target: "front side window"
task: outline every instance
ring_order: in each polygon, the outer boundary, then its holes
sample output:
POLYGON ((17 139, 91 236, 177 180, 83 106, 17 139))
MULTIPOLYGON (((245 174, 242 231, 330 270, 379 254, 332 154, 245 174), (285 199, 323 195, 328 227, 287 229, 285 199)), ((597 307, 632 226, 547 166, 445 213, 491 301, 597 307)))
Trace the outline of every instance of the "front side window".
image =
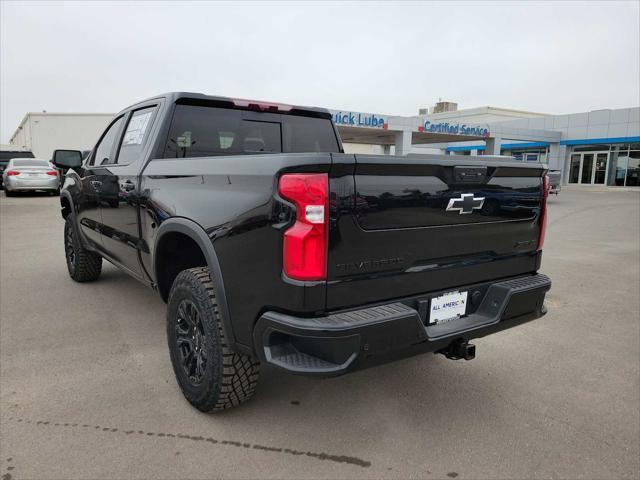
POLYGON ((123 115, 111 124, 102 138, 91 161, 91 165, 95 165, 97 166, 114 164, 116 161, 117 145, 120 138, 120 134, 122 129, 124 119, 123 115))

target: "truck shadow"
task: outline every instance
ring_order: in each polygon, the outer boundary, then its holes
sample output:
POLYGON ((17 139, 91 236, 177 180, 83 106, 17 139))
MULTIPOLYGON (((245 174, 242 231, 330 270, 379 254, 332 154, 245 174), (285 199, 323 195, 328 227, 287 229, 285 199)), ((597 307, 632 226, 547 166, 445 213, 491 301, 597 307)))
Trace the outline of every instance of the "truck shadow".
POLYGON ((433 354, 425 354, 354 372, 336 378, 315 378, 291 375, 274 367, 263 365, 255 398, 239 408, 208 417, 212 423, 257 420, 266 415, 272 419, 280 418, 290 429, 297 424, 302 431, 312 424, 339 437, 355 427, 369 436, 386 435, 400 428, 417 438, 437 432, 441 435, 454 424, 487 424, 500 416, 501 392, 507 389, 499 375, 492 376, 487 364, 459 361, 455 362, 433 354))
MULTIPOLYGON (((282 420, 287 429, 301 429, 295 434, 301 434, 309 424, 322 425, 339 433, 343 429, 352 429, 355 421, 363 429, 383 434, 388 422, 395 422, 416 433, 446 428, 448 422, 481 422, 495 417, 500 400, 500 392, 511 387, 503 385, 503 377, 488 370, 496 365, 478 358, 470 362, 446 360, 443 356, 429 353, 331 378, 310 377, 293 375, 272 366, 263 364, 255 397, 244 405, 213 415, 201 414, 184 402, 184 407, 213 427, 225 425, 231 426, 238 422, 245 425, 263 421, 265 417, 282 420)), ((164 337, 165 319, 165 305, 156 293, 109 264, 105 265, 100 281, 95 284, 104 292, 113 289, 108 295, 118 299, 122 304, 146 304, 146 320, 138 318, 136 330, 146 328, 160 329, 152 335, 164 337)), ((165 350, 166 346, 162 341, 158 348, 165 350)), ((175 398, 181 396, 176 385, 175 398)), ((167 351, 167 368, 170 368, 167 351)))

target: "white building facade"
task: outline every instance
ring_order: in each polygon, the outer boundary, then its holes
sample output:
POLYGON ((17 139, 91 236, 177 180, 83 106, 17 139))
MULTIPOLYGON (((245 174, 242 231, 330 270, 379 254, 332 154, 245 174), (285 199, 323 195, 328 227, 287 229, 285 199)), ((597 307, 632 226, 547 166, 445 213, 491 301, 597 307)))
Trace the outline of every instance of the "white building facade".
POLYGON ((18 148, 31 151, 36 158, 50 159, 54 150, 59 149, 90 150, 94 146, 100 136, 114 116, 113 114, 90 113, 67 113, 29 112, 24 117, 10 140, 10 145, 18 148))

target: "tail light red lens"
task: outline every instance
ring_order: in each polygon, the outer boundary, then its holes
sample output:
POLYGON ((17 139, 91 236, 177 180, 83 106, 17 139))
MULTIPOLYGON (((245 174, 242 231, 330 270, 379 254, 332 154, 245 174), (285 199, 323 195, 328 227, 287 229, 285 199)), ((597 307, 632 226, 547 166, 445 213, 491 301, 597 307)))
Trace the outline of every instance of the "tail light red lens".
POLYGON ((20 173, 19 171, 11 170, 9 171, 8 171, 5 173, 9 176, 13 176, 20 175, 20 173))
POLYGON ((57 176, 58 174, 58 172, 54 170, 50 170, 52 171, 46 171, 47 175, 53 176, 57 176))
POLYGON ((546 234, 547 224, 547 201, 549 194, 550 185, 549 178, 546 174, 543 178, 543 195, 541 208, 540 223, 540 229, 538 245, 538 249, 542 249, 544 244, 546 234))
POLYGON ((242 99, 232 99, 234 105, 238 107, 245 108, 262 111, 278 111, 287 112, 292 110, 294 108, 290 105, 258 101, 254 100, 242 99))
POLYGON ((289 278, 300 280, 325 280, 327 275, 328 217, 328 174, 285 174, 279 180, 279 192, 282 197, 294 203, 296 207, 296 223, 284 233, 283 262, 283 271, 289 278))

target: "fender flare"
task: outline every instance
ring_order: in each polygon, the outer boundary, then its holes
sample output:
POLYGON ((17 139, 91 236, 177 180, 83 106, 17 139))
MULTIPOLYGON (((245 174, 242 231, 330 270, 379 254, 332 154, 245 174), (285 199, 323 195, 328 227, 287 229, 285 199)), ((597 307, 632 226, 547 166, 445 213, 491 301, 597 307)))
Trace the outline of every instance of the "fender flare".
POLYGON ((155 237, 154 246, 151 258, 153 267, 154 281, 157 281, 156 260, 155 254, 159 242, 163 236, 169 233, 175 232, 183 234, 194 240, 204 254, 210 274, 215 285, 217 299, 220 309, 223 331, 228 344, 231 349, 236 350, 243 345, 237 344, 231 322, 225 288, 219 261, 212 242, 205 231, 198 223, 183 217, 172 217, 162 222, 155 237))
POLYGON ((71 213, 75 213, 75 207, 72 196, 67 190, 61 190, 60 195, 60 202, 62 205, 62 200, 63 198, 67 200, 68 201, 70 205, 71 213))
MULTIPOLYGON (((70 207, 70 211, 68 216, 73 216, 72 226, 74 230, 74 234, 84 248, 87 248, 87 243, 85 240, 84 235, 81 229, 78 224, 76 207, 73 200, 71 193, 63 189, 60 193, 60 202, 62 207, 62 198, 66 199, 69 203, 70 207)), ((89 247, 88 250, 94 251, 93 247, 89 247)), ((67 220, 63 217, 65 221, 67 220)))

